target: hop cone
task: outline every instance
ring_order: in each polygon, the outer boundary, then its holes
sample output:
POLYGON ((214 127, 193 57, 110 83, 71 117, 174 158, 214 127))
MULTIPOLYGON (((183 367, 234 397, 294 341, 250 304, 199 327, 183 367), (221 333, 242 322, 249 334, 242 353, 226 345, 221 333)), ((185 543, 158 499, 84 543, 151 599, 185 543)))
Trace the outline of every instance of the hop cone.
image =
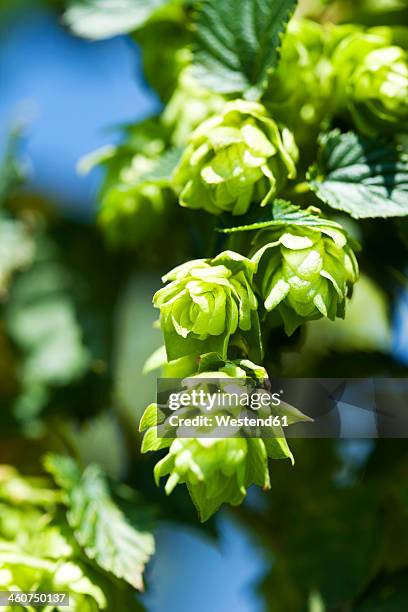
POLYGON ((310 224, 296 225, 270 230, 262 230, 255 239, 257 251, 253 259, 260 261, 258 277, 267 312, 277 308, 283 320, 286 332, 290 335, 298 326, 308 320, 312 320, 327 317, 333 320, 337 317, 344 317, 346 298, 350 296, 351 290, 358 277, 358 265, 353 251, 348 241, 347 234, 340 225, 332 221, 310 216, 310 224))
POLYGON ((192 133, 200 124, 214 114, 220 112, 225 104, 223 97, 201 87, 194 77, 190 66, 186 66, 180 73, 177 87, 168 103, 162 116, 163 123, 172 133, 171 139, 174 145, 185 145, 192 133))
POLYGON ((162 228, 167 208, 175 198, 168 183, 152 176, 159 161, 163 157, 166 148, 165 131, 156 119, 149 119, 133 127, 126 128, 126 140, 122 145, 103 147, 82 159, 80 167, 84 174, 97 165, 102 166, 105 171, 105 177, 99 197, 99 208, 98 220, 103 229, 108 241, 115 246, 121 245, 135 247, 152 238, 162 228))
POLYGON ((333 28, 332 35, 331 50, 333 67, 336 77, 335 98, 338 112, 350 111, 358 129, 367 136, 374 136, 383 133, 405 132, 408 128, 408 57, 405 50, 394 44, 394 33, 389 27, 373 28, 365 31, 353 26, 342 26, 333 28))
POLYGON ((334 26, 331 31, 328 46, 328 52, 332 62, 335 79, 335 102, 337 111, 342 112, 348 107, 348 90, 350 82, 356 72, 364 61, 365 57, 371 52, 390 45, 392 40, 391 31, 387 28, 377 28, 365 31, 360 27, 352 25, 344 25, 342 26, 334 26))
MULTIPOLYGON (((147 429, 143 442, 142 452, 167 447, 169 452, 157 463, 154 470, 155 480, 158 485, 161 477, 168 476, 165 488, 166 493, 170 494, 178 484, 185 483, 202 521, 206 520, 224 503, 238 505, 243 501, 248 486, 256 484, 266 489, 270 488, 268 456, 276 459, 288 458, 293 461, 293 457, 284 437, 280 438, 269 438, 265 441, 259 438, 198 438, 154 439, 151 433, 155 431, 157 407, 153 404, 147 408, 140 425, 141 430, 147 429)), ((228 362, 217 372, 204 372, 200 375, 206 379, 225 380, 243 377, 259 376, 263 379, 267 378, 266 370, 253 364, 246 359, 238 363, 228 362)))
POLYGON ((290 22, 282 44, 280 61, 277 68, 270 76, 268 87, 264 97, 264 103, 268 111, 277 119, 285 123, 296 135, 297 144, 307 143, 329 116, 331 109, 332 83, 332 70, 330 61, 325 52, 326 37, 324 28, 317 23, 307 20, 294 20, 290 22))
POLYGON ((194 209, 201 208, 216 215, 226 211, 239 216, 246 212, 253 201, 265 204, 284 186, 288 178, 295 178, 296 172, 297 148, 292 134, 286 127, 280 127, 270 118, 262 105, 252 102, 238 100, 226 104, 222 113, 209 119, 199 126, 190 139, 190 143, 173 175, 173 185, 180 193, 180 205, 194 209))
POLYGON ((237 438, 219 439, 204 438, 200 439, 177 439, 173 441, 166 456, 156 465, 154 470, 156 482, 163 476, 169 475, 165 488, 167 494, 171 493, 175 486, 179 483, 186 483, 193 502, 197 508, 202 521, 206 520, 224 503, 239 505, 245 497, 247 487, 251 484, 256 484, 266 489, 270 488, 266 449, 262 439, 241 439, 237 438), (255 459, 263 465, 263 469, 260 474, 250 468, 255 459))
POLYGON ((193 353, 200 354, 205 352, 216 351, 225 357, 230 337, 238 331, 249 332, 252 326, 257 323, 257 301, 251 286, 256 266, 254 262, 234 252, 226 251, 212 260, 201 259, 188 262, 174 269, 163 278, 164 282, 171 281, 168 285, 157 292, 154 297, 154 305, 160 309, 161 325, 164 335, 168 359, 172 360, 193 353))
POLYGON ((355 122, 360 131, 369 136, 374 136, 378 133, 404 131, 408 131, 408 55, 402 48, 391 46, 373 51, 367 55, 362 63, 355 72, 349 84, 349 106, 355 122))
POLYGON ((128 164, 123 167, 115 178, 105 186, 102 195, 98 221, 103 228, 109 242, 114 245, 136 246, 142 243, 153 235, 163 223, 163 217, 170 195, 161 185, 141 180, 142 176, 154 168, 155 161, 142 155, 135 155, 128 164))

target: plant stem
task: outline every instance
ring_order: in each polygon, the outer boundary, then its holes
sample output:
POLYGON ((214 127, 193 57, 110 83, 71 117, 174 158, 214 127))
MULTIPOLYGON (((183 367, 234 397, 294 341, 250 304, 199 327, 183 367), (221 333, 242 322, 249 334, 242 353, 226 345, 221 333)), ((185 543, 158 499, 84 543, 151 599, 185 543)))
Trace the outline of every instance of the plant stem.
POLYGON ((305 181, 301 182, 303 183, 299 183, 293 187, 293 193, 298 193, 296 194, 302 193, 306 193, 309 191, 310 191, 309 183, 308 183, 305 181))

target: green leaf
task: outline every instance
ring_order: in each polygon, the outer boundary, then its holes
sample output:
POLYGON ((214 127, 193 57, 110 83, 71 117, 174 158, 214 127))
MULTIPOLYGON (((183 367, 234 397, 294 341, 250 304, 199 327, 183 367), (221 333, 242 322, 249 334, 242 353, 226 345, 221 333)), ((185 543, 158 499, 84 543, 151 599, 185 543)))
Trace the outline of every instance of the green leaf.
POLYGON ((38 237, 33 265, 16 279, 11 289, 6 311, 6 324, 8 333, 24 355, 24 362, 22 366, 22 374, 25 384, 64 385, 80 378, 89 367, 90 356, 82 341, 82 332, 77 319, 75 304, 72 298, 72 283, 67 270, 60 261, 58 251, 53 242, 42 234, 38 237))
POLYGON ((93 560, 103 569, 126 581, 137 589, 143 590, 142 574, 146 563, 154 551, 154 540, 152 535, 136 524, 134 511, 130 518, 113 499, 105 476, 97 465, 89 465, 75 483, 75 477, 78 473, 74 460, 49 455, 45 463, 47 468, 53 475, 57 483, 65 489, 68 496, 67 504, 69 509, 67 515, 68 522, 73 530, 75 538, 88 557, 93 560))
POLYGON ((266 87, 269 72, 278 64, 281 36, 297 4, 297 0, 206 0, 198 17, 197 32, 197 41, 194 51, 194 59, 196 76, 201 85, 217 92, 228 94, 243 94, 246 99, 259 99, 266 87))
MULTIPOLYGON (((233 233, 263 229, 291 225, 304 225, 310 227, 318 227, 322 225, 322 220, 320 217, 320 210, 313 207, 303 209, 285 200, 277 199, 272 203, 270 219, 254 223, 227 228, 217 228, 217 231, 223 233, 233 233)), ((338 227, 337 223, 324 219, 325 227, 329 226, 338 227)))
POLYGON ((176 5, 181 4, 181 0, 71 0, 64 15, 64 22, 79 36, 92 39, 101 39, 131 32, 141 27, 161 10, 169 5, 176 5))
POLYGON ((43 462, 44 466, 48 473, 52 475, 56 483, 64 490, 70 490, 79 483, 81 475, 78 465, 71 457, 59 455, 53 453, 49 453, 44 457, 43 462))
POLYGON ((310 186, 321 200, 333 208, 348 212, 353 218, 385 217, 408 216, 408 155, 396 145, 383 139, 370 140, 351 132, 343 134, 336 130, 322 137, 320 151, 317 164, 310 169, 308 176, 310 186))

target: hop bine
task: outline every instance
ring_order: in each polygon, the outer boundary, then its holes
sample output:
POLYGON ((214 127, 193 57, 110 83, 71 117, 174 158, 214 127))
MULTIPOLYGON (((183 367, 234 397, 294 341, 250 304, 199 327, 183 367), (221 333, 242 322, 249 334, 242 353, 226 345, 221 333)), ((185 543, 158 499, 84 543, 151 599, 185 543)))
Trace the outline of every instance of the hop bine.
POLYGON ((180 194, 180 205, 191 208, 201 208, 215 215, 227 212, 237 215, 245 214, 252 201, 264 205, 283 188, 288 179, 296 176, 296 164, 298 151, 292 134, 287 127, 280 126, 268 115, 265 107, 257 103, 238 100, 226 104, 223 112, 209 119, 200 125, 191 136, 189 144, 173 174, 173 186, 180 194))

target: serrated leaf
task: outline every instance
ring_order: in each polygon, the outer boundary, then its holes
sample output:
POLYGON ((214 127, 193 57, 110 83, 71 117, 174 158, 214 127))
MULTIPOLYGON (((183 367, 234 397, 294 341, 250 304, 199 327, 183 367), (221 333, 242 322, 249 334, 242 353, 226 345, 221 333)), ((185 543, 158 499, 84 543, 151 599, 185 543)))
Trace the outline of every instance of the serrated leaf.
POLYGON ((143 581, 142 576, 145 565, 154 551, 154 540, 152 534, 139 528, 135 521, 135 511, 130 519, 113 499, 105 476, 97 465, 89 465, 75 483, 79 471, 73 459, 49 455, 45 462, 46 467, 52 474, 58 484, 64 488, 67 494, 68 513, 67 518, 77 541, 89 558, 93 560, 103 569, 126 581, 137 589, 143 590, 143 581))
POLYGON ((170 4, 180 4, 180 0, 73 0, 68 4, 68 8, 64 15, 63 20, 77 35, 92 39, 101 39, 131 32, 141 27, 161 9, 170 4))
POLYGON ((195 74, 201 85, 219 93, 244 95, 247 99, 259 99, 266 87, 268 74, 278 63, 281 36, 297 4, 297 0, 207 0, 203 5, 198 18, 197 29, 197 41, 194 51, 195 74))
POLYGON ((310 169, 308 174, 309 184, 318 197, 330 207, 347 212, 354 218, 395 217, 408 215, 408 155, 396 145, 383 139, 367 139, 351 132, 343 134, 336 130, 322 137, 320 151, 317 164, 310 169))
MULTIPOLYGON (((312 207, 306 209, 302 209, 288 201, 280 199, 276 199, 272 204, 270 218, 254 223, 227 228, 217 228, 217 231, 224 233, 232 233, 284 226, 291 225, 304 225, 310 227, 314 226, 318 227, 322 225, 322 220, 319 215, 320 211, 312 207)), ((336 223, 324 218, 324 225, 337 227, 336 223)))

